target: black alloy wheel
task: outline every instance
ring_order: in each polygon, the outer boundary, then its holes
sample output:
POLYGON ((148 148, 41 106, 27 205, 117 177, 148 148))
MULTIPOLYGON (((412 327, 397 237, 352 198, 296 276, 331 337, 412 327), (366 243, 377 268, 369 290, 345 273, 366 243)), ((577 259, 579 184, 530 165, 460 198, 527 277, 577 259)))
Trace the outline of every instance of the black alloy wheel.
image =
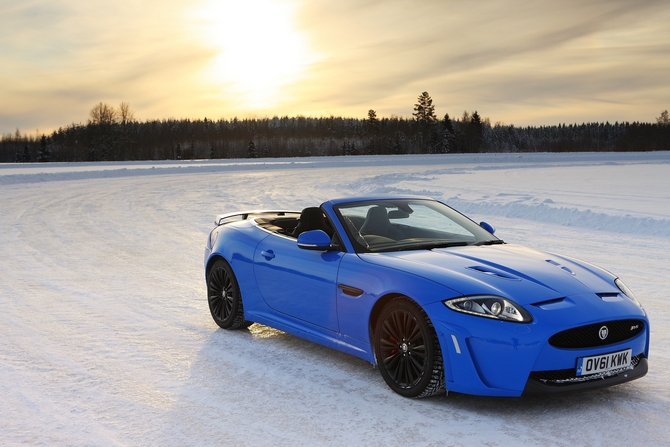
POLYGON ((374 345, 377 362, 381 373, 389 387, 402 396, 417 398, 426 397, 446 391, 444 378, 442 354, 434 328, 424 311, 412 301, 403 296, 392 300, 383 308, 376 325, 374 345))
POLYGON ((244 313, 241 296, 236 278, 229 264, 223 260, 218 260, 211 268, 207 277, 208 299, 210 312, 215 322, 223 329, 235 329, 248 326, 250 324, 244 320, 244 313))

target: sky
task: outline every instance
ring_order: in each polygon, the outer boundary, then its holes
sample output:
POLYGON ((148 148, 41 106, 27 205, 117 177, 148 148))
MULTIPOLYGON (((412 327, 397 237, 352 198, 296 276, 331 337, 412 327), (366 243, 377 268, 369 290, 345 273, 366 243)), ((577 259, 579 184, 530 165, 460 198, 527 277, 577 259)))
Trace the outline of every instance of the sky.
POLYGON ((491 121, 520 126, 568 123, 632 121, 653 122, 670 104, 670 4, 667 0, 581 0, 577 1, 485 0, 474 2, 443 0, 141 0, 21 0, 0 0, 0 134, 50 132, 60 127, 87 122, 91 108, 101 102, 117 107, 122 102, 128 103, 137 120, 259 118, 288 115, 365 117, 371 108, 381 117, 411 117, 418 96, 426 90, 433 99, 437 116, 457 117, 476 110, 491 121))

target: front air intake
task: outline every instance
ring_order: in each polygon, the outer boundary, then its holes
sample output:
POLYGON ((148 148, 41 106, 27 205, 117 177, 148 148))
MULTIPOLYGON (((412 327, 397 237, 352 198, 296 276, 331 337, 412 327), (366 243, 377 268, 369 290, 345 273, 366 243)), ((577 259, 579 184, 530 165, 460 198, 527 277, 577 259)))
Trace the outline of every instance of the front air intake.
POLYGON ((626 319, 592 324, 571 329, 553 335, 549 340, 549 344, 557 348, 575 349, 576 348, 589 348, 609 345, 619 343, 631 339, 635 337, 644 331, 645 325, 644 321, 635 319, 626 319))

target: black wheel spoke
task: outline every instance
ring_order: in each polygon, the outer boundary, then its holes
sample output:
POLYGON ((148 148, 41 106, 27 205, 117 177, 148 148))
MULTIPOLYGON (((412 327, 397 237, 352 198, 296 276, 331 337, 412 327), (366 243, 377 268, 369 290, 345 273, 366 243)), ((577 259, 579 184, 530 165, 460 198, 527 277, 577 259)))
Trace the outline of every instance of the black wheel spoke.
MULTIPOLYGON (((395 321, 386 320, 384 323, 384 329, 385 333, 383 334, 385 338, 389 338, 391 341, 396 342, 402 338, 400 334, 398 333, 397 329, 397 325, 395 321)), ((392 315, 392 320, 395 320, 395 315, 392 315)))
POLYGON ((407 386, 413 385, 418 375, 417 373, 412 367, 411 361, 406 358, 404 359, 405 375, 405 380, 404 385, 407 386))
POLYGON ((418 324, 414 321, 410 330, 407 336, 407 340, 413 344, 413 345, 416 344, 423 343, 424 335, 421 329, 418 324))
POLYGON ((384 363, 389 373, 394 379, 394 380, 398 381, 398 376, 401 369, 402 360, 402 356, 397 353, 384 359, 384 363))
POLYGON ((424 361, 417 356, 415 355, 411 355, 407 357, 409 358, 408 364, 410 364, 412 368, 414 376, 420 375, 424 368, 424 361))

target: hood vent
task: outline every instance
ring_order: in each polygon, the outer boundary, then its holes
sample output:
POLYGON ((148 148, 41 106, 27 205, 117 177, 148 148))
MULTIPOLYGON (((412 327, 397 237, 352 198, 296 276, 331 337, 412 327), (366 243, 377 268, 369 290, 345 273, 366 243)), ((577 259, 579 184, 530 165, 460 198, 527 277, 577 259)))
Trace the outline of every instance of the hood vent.
POLYGON ((616 293, 597 293, 597 297, 598 295, 603 301, 608 302, 615 302, 622 301, 623 299, 620 294, 616 293))
POLYGON ((505 273, 501 271, 492 269, 484 266, 472 266, 466 268, 491 276, 509 280, 521 280, 518 277, 505 273))
POLYGON ((574 302, 570 300, 565 297, 553 299, 531 304, 534 306, 546 311, 552 310, 556 310, 568 308, 574 306, 574 302))
POLYGON ((547 305, 559 303, 563 301, 566 298, 562 297, 560 298, 559 298, 548 300, 542 302, 534 303, 532 305, 537 307, 541 307, 547 305))
POLYGON ((547 259, 546 262, 550 264, 560 268, 570 274, 574 276, 575 274, 570 268, 566 267, 555 261, 550 259, 547 259))

